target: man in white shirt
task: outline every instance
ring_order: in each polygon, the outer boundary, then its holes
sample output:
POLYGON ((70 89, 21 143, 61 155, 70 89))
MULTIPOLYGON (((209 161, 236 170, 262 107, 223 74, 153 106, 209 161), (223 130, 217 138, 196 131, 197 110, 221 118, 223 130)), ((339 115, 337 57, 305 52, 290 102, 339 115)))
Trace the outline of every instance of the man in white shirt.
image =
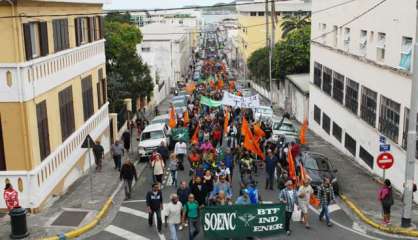
POLYGON ((187 154, 187 144, 183 141, 185 140, 181 140, 175 144, 175 147, 174 152, 181 163, 183 163, 184 158, 187 154))
POLYGON ((181 215, 182 205, 178 198, 177 194, 171 194, 170 198, 171 202, 166 205, 164 209, 165 209, 165 224, 166 228, 168 224, 170 234, 170 239, 173 240, 178 240, 177 235, 177 229, 181 222, 181 215))
POLYGON ((304 182, 302 186, 300 186, 300 187, 297 194, 298 195, 298 199, 299 207, 300 208, 302 213, 301 217, 304 224, 307 229, 311 228, 310 227, 308 220, 308 212, 309 202, 310 198, 314 191, 310 184, 310 180, 308 177, 304 182))

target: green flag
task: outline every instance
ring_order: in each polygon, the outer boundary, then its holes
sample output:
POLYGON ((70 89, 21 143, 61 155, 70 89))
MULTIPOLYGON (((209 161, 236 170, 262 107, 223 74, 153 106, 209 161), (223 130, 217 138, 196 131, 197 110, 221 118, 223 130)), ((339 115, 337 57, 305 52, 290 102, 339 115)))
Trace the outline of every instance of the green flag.
POLYGON ((188 142, 189 140, 189 133, 187 128, 174 128, 170 130, 172 131, 171 132, 173 140, 178 141, 183 140, 184 142, 188 142))
POLYGON ((201 96, 200 103, 201 104, 206 105, 210 107, 217 107, 223 104, 222 103, 221 101, 217 101, 204 96, 201 96))

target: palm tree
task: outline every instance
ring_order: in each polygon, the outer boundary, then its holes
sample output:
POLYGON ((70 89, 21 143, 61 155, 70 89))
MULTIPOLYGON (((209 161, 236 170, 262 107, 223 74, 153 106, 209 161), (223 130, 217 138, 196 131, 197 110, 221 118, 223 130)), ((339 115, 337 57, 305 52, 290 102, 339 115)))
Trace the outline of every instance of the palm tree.
POLYGON ((281 26, 282 30, 282 37, 283 39, 287 37, 289 33, 290 33, 298 29, 301 29, 311 24, 310 20, 310 16, 306 16, 298 15, 295 16, 289 15, 283 17, 283 21, 280 26, 281 26))

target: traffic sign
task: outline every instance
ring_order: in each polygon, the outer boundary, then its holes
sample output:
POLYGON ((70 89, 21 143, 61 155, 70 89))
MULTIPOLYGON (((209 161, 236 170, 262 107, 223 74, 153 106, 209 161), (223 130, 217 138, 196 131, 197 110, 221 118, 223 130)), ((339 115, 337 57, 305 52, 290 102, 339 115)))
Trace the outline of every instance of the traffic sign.
POLYGON ((385 170, 391 168, 393 166, 394 162, 394 158, 392 154, 388 152, 385 152, 378 155, 377 159, 377 163, 378 167, 385 170))
POLYGON ((386 139, 385 136, 380 135, 379 137, 379 141, 381 144, 385 144, 386 143, 386 139))
POLYGON ((89 148, 93 147, 94 143, 95 145, 94 141, 89 134, 88 134, 83 142, 81 146, 81 148, 89 148))
POLYGON ((380 152, 389 152, 390 150, 390 144, 381 144, 380 147, 380 152))

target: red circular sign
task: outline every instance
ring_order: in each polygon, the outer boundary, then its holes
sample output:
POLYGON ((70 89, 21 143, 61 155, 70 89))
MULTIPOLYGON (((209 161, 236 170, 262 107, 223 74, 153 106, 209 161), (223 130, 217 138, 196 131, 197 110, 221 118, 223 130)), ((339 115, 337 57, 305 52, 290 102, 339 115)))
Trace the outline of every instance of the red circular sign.
POLYGON ((394 158, 392 154, 388 152, 385 152, 378 155, 377 160, 377 164, 379 168, 384 169, 388 169, 392 167, 394 163, 394 158))

